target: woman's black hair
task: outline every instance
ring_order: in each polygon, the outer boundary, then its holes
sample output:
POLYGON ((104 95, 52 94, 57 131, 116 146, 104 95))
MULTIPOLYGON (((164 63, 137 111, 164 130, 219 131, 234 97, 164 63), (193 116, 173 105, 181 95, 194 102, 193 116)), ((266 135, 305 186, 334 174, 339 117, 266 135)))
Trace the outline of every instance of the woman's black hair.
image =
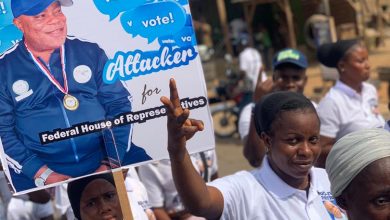
POLYGON ((80 205, 81 197, 83 192, 88 184, 97 179, 103 179, 109 182, 114 186, 115 186, 114 178, 113 177, 112 173, 104 173, 106 174, 101 174, 90 176, 70 182, 68 185, 67 190, 68 197, 75 216, 78 220, 81 220, 80 205))
POLYGON ((277 91, 269 94, 263 97, 256 105, 254 109, 254 121, 256 130, 259 137, 263 131, 268 134, 271 134, 272 125, 275 120, 279 117, 281 112, 289 111, 302 110, 308 109, 316 112, 315 108, 310 100, 300 93, 287 91, 277 91))
POLYGON ((317 58, 320 63, 328 67, 335 68, 337 68, 340 61, 345 58, 347 54, 351 51, 352 48, 355 48, 355 46, 362 46, 361 42, 356 39, 352 39, 354 40, 344 40, 338 41, 334 43, 330 43, 324 44, 319 47, 317 51, 317 58))

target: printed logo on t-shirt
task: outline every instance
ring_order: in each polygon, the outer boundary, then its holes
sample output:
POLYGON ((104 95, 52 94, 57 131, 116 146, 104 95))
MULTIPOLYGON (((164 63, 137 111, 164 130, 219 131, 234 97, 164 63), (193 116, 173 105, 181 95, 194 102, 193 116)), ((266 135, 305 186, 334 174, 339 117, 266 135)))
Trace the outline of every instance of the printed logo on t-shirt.
POLYGON ((318 193, 321 197, 324 205, 330 216, 332 220, 336 220, 347 219, 347 218, 344 211, 341 208, 337 206, 335 199, 333 197, 330 192, 318 192, 318 193))
POLYGON ((75 81, 81 84, 87 83, 91 78, 92 76, 92 71, 88 66, 84 65, 80 65, 76 67, 73 72, 73 76, 75 80, 75 81))
POLYGON ((13 83, 12 88, 13 92, 17 95, 15 98, 16 101, 18 102, 28 97, 33 94, 33 92, 29 87, 29 85, 27 81, 23 80, 18 80, 13 83))
POLYGON ((369 105, 371 110, 373 114, 378 115, 380 114, 378 104, 378 100, 374 98, 372 98, 368 100, 369 105))

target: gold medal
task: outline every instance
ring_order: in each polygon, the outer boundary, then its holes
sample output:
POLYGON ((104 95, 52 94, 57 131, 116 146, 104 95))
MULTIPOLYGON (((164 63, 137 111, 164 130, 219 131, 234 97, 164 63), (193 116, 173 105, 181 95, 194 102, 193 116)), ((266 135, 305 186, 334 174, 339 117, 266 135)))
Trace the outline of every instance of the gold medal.
POLYGON ((63 99, 63 103, 66 109, 73 111, 77 109, 79 106, 79 102, 77 98, 71 95, 67 94, 66 94, 63 99))

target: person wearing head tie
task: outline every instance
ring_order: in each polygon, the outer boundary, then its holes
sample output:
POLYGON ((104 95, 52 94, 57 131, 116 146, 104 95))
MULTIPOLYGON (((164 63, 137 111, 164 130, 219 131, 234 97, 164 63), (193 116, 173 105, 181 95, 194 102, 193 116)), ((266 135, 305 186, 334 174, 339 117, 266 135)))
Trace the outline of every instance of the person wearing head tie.
POLYGON ((324 168, 327 155, 335 142, 345 135, 358 130, 373 128, 383 128, 385 122, 378 109, 378 96, 377 91, 374 86, 366 82, 370 76, 370 67, 367 48, 359 40, 344 40, 334 43, 321 45, 317 53, 318 60, 325 66, 338 69, 339 79, 322 100, 321 100, 317 109, 321 122, 321 131, 320 129, 321 138, 322 152, 316 165, 324 168))
POLYGON ((26 190, 38 186, 42 186, 98 171, 107 170, 111 165, 115 167, 151 159, 142 148, 137 147, 131 142, 132 126, 127 125, 81 135, 54 142, 42 144, 40 133, 69 128, 75 125, 88 122, 92 123, 113 118, 119 114, 131 111, 131 97, 120 81, 113 84, 107 84, 103 82, 102 72, 108 58, 105 53, 97 44, 79 40, 74 37, 67 36, 66 18, 62 11, 61 6, 69 6, 73 4, 72 0, 38 0, 34 1, 18 0, 12 0, 11 4, 15 26, 23 32, 23 39, 0 57, 0 71, 1 75, 0 90, 0 134, 12 181, 16 191, 26 190))

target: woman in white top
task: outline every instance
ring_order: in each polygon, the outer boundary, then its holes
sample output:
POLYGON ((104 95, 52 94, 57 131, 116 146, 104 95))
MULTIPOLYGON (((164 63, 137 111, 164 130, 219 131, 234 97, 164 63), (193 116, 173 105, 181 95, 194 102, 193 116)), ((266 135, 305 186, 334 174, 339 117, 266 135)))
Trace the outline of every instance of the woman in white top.
POLYGON ((327 94, 321 101, 317 109, 321 122, 321 127, 320 131, 321 137, 322 152, 317 164, 320 167, 324 167, 326 158, 331 148, 336 141, 345 135, 354 131, 371 128, 383 128, 385 122, 378 109, 378 96, 375 87, 365 82, 369 79, 370 73, 370 65, 368 59, 368 52, 366 48, 360 41, 354 40, 343 40, 335 43, 325 44, 319 48, 317 56, 319 61, 324 65, 333 68, 337 68, 340 78, 327 94))
POLYGON ((290 219, 334 219, 334 217, 344 217, 340 210, 334 205, 335 201, 330 193, 330 186, 326 172, 322 169, 312 168, 320 152, 319 137, 320 123, 314 107, 310 101, 302 95, 294 92, 280 92, 272 93, 262 98, 255 108, 255 123, 257 131, 269 149, 262 166, 250 172, 242 171, 230 176, 218 179, 207 186, 203 180, 197 173, 192 164, 188 153, 185 147, 187 141, 197 132, 203 130, 203 122, 192 119, 188 119, 189 111, 181 108, 175 82, 172 79, 170 83, 171 93, 170 99, 162 96, 161 100, 167 108, 168 120, 168 149, 171 161, 172 171, 176 187, 185 205, 192 214, 210 219, 265 219, 269 220, 290 219))

